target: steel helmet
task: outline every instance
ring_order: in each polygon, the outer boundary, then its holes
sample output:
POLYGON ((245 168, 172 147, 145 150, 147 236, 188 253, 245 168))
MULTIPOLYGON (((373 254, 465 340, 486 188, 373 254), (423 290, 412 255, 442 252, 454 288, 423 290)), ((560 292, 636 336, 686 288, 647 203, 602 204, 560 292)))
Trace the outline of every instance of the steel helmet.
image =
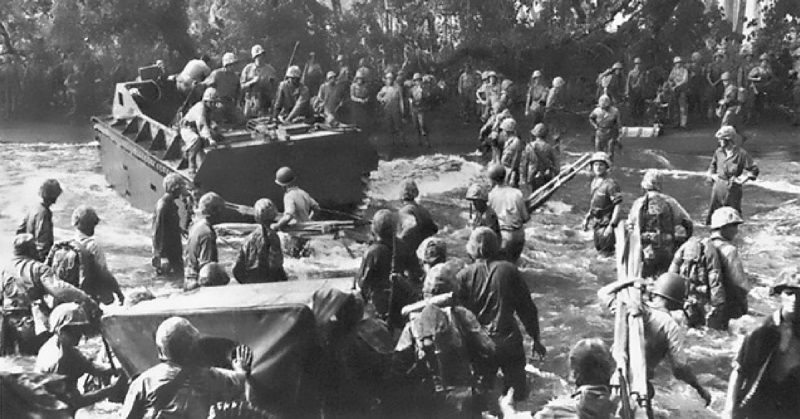
POLYGON ((454 285, 455 279, 452 270, 444 263, 439 263, 431 268, 426 274, 423 282, 422 289, 423 295, 427 297, 451 292, 455 289, 454 285))
POLYGON ((615 62, 612 67, 612 69, 620 69, 620 70, 624 68, 623 64, 620 62, 615 62))
POLYGON ((489 78, 489 71, 483 71, 481 74, 481 79, 485 81, 486 80, 489 78))
POLYGON ((209 87, 204 90, 202 97, 202 101, 205 102, 214 102, 218 100, 217 92, 216 88, 213 87, 209 87))
POLYGON ((724 81, 729 81, 731 78, 731 74, 728 72, 724 72, 720 77, 721 80, 724 81))
POLYGON ((642 189, 649 191, 660 191, 662 188, 663 178, 660 170, 655 169, 648 169, 645 173, 642 179, 641 184, 642 189))
POLYGON ((590 159, 589 164, 593 164, 595 162, 602 162, 606 164, 609 169, 612 165, 611 160, 607 152, 599 151, 593 153, 590 159))
POLYGON ((686 281, 680 274, 668 272, 660 275, 656 281, 651 294, 657 295, 663 297, 672 302, 676 303, 682 307, 685 299, 686 291, 686 281))
POLYGON ((385 80, 386 79, 392 78, 390 79, 395 79, 395 74, 391 71, 387 71, 384 76, 385 80))
POLYGON ((184 182, 184 178, 180 174, 172 172, 168 174, 163 181, 163 185, 164 189, 167 193, 171 193, 179 191, 183 189, 185 185, 184 182))
POLYGON ((539 138, 544 138, 547 136, 548 132, 546 125, 543 123, 537 123, 530 132, 534 137, 539 138))
POLYGON ((692 61, 698 61, 702 59, 702 55, 701 53, 696 51, 691 54, 691 57, 692 61))
POLYGON ((433 83, 435 82, 435 78, 433 75, 429 74, 425 74, 422 78, 423 82, 428 83, 433 83))
POLYGON ((440 263, 445 261, 447 256, 447 248, 445 240, 435 237, 428 237, 421 243, 416 252, 418 257, 423 263, 432 264, 440 263))
POLYGON ((636 64, 641 64, 642 62, 641 58, 639 57, 635 57, 633 61, 635 65, 636 64))
POLYGON ((80 205, 73 211, 71 219, 72 219, 72 225, 79 228, 83 226, 93 226, 97 225, 100 221, 99 217, 94 209, 88 206, 84 205, 80 205))
POLYGON ((735 208, 728 206, 724 206, 715 210, 711 218, 710 228, 713 230, 722 228, 728 225, 737 224, 741 224, 744 222, 739 213, 735 208))
POLYGON ((217 194, 213 192, 208 192, 202 196, 198 202, 198 211, 202 214, 208 216, 213 216, 218 214, 222 212, 225 207, 225 201, 217 194))
POLYGON ((217 262, 209 262, 202 266, 198 274, 198 283, 202 286, 216 286, 225 285, 230 282, 230 278, 223 265, 217 262))
POLYGON ((714 136, 718 139, 724 139, 733 140, 737 134, 736 130, 733 126, 727 125, 723 125, 725 126, 720 127, 714 136))
POLYGON ((479 227, 473 230, 466 245, 466 252, 474 259, 489 259, 495 256, 499 250, 499 239, 496 233, 491 229, 487 227, 479 227))
POLYGON ((800 57, 800 47, 796 48, 798 49, 793 50, 793 53, 792 51, 791 56, 797 58, 795 57, 800 57))
POLYGON ((419 191, 417 185, 412 179, 408 179, 403 182, 401 186, 400 199, 404 201, 408 201, 413 200, 419 195, 419 191))
POLYGON ((236 56, 232 52, 228 52, 224 54, 223 53, 222 62, 222 67, 226 67, 235 63, 236 63, 236 56))
POLYGON ((171 361, 181 364, 190 361, 194 356, 195 347, 200 340, 201 336, 198 330, 186 319, 182 317, 172 317, 165 320, 158 326, 155 336, 155 341, 161 360, 166 361, 171 361))
POLYGON ((360 68, 355 72, 354 79, 363 79, 366 77, 366 73, 365 69, 361 68, 360 68))
POLYGON ((789 288, 800 289, 800 271, 796 268, 787 268, 780 273, 772 287, 770 289, 770 294, 775 295, 780 294, 784 289, 789 288))
POLYGON ((487 70, 486 78, 497 77, 497 73, 495 71, 491 70, 489 70, 488 72, 487 70))
POLYGON ((503 131, 510 132, 515 132, 516 130, 516 121, 512 118, 505 118, 501 123, 499 128, 503 131))
POLYGON ((421 73, 414 73, 412 79, 413 81, 417 81, 417 80, 421 81, 423 77, 421 73))
POLYGON ((683 61, 682 57, 678 56, 677 56, 673 58, 673 63, 682 63, 683 61))
POLYGON ((498 164, 494 164, 488 168, 488 175, 489 179, 494 181, 501 182, 505 180, 506 172, 505 167, 498 164))
POLYGON ((263 198, 256 201, 254 205, 254 217, 256 222, 260 224, 264 224, 268 225, 269 223, 273 222, 277 214, 277 211, 275 205, 271 200, 266 198, 263 198))
POLYGON ((513 85, 513 81, 509 79, 504 79, 501 84, 501 89, 505 91, 506 91, 513 85))
POLYGON ((475 183, 469 186, 466 193, 466 200, 477 200, 488 201, 488 193, 486 189, 483 185, 475 183))
POLYGON ((255 44, 251 49, 251 56, 254 60, 257 56, 264 54, 265 53, 264 48, 259 44, 255 44))
POLYGON ((536 70, 532 73, 531 78, 538 78, 542 77, 542 72, 540 70, 536 70))
POLYGON ((22 233, 15 236, 13 243, 13 248, 14 255, 19 256, 32 256, 36 254, 36 248, 35 239, 33 235, 28 233, 22 233))
POLYGON ((343 54, 339 54, 336 59, 337 62, 342 62, 347 60, 343 54))
POLYGON ((604 94, 599 97, 598 101, 598 105, 601 107, 605 107, 610 106, 612 102, 610 97, 609 96, 604 94))
POLYGON ((287 186, 291 184, 295 181, 296 177, 292 169, 286 166, 279 168, 276 172, 275 179, 275 183, 281 186, 287 186))
POLYGON ((565 80, 561 77, 555 77, 553 80, 553 86, 558 87, 562 87, 566 84, 565 80))
POLYGON ((46 198, 57 199, 61 195, 63 191, 61 187, 59 182, 55 179, 46 179, 42 184, 39 189, 39 193, 42 198, 46 198))
POLYGON ((371 228, 373 234, 379 238, 386 240, 391 240, 395 233, 397 226, 397 219, 395 214, 391 211, 387 209, 383 209, 376 212, 373 217, 371 228))
POLYGON ((769 60, 770 58, 769 54, 765 53, 763 53, 759 56, 759 60, 769 60))
POLYGON ((89 319, 84 309, 79 304, 72 302, 67 303, 63 303, 54 308, 50 315, 49 320, 50 332, 57 333, 66 327, 86 326, 89 325, 89 319))
POLYGON ((286 72, 285 78, 297 78, 297 79, 301 78, 302 73, 300 68, 298 67, 300 66, 293 65, 288 68, 286 72))
POLYGON ((333 71, 328 71, 326 75, 326 80, 329 80, 335 78, 337 74, 333 71))

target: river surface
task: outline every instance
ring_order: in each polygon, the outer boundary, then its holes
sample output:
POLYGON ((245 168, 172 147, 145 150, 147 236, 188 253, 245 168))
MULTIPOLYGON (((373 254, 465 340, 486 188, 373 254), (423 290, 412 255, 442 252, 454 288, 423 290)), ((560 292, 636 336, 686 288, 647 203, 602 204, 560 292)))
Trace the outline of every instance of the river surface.
MULTIPOLYGON (((26 208, 36 203, 38 187, 45 178, 58 178, 65 192, 53 208, 56 240, 71 237, 70 214, 78 204, 87 204, 96 208, 102 221, 95 232, 106 252, 109 265, 127 294, 146 289, 157 295, 177 292, 180 284, 155 278, 149 265, 151 214, 134 208, 107 186, 101 171, 98 151, 89 126, 0 124, 0 238, 0 259, 9 258, 13 233, 26 208)), ((688 331, 687 349, 694 372, 713 395, 713 403, 707 410, 693 389, 678 381, 663 367, 657 372, 655 406, 659 417, 715 417, 722 408, 731 360, 744 334, 776 307, 765 286, 784 268, 797 263, 800 226, 800 152, 797 145, 798 131, 778 126, 750 130, 746 147, 762 169, 758 181, 745 186, 743 210, 746 220, 737 240, 746 270, 758 284, 750 293, 751 314, 732 322, 730 332, 688 331)), ((581 174, 555 194, 547 205, 534 214, 526 230, 527 241, 520 265, 540 312, 543 342, 549 350, 545 361, 531 361, 541 374, 531 374, 533 392, 523 408, 534 410, 553 397, 566 394, 567 356, 570 346, 583 337, 601 337, 611 344, 614 319, 595 300, 596 289, 616 279, 613 259, 598 257, 592 246, 591 234, 579 228, 588 206, 589 172, 581 174)), ((367 214, 384 207, 397 207, 400 180, 411 177, 418 181, 422 203, 430 208, 454 258, 465 258, 464 244, 470 232, 464 227, 470 209, 462 197, 471 181, 485 180, 480 158, 473 153, 475 127, 433 127, 433 149, 387 145, 385 140, 376 139, 383 158, 369 185, 367 214)), ((622 185, 625 210, 640 193, 639 182, 644 169, 654 167, 665 170, 664 192, 676 196, 696 221, 704 221, 710 189, 703 176, 715 145, 712 127, 647 139, 627 139, 612 174, 622 185)), ((350 243, 355 258, 337 241, 321 240, 312 242, 313 256, 302 260, 287 260, 286 268, 291 278, 348 277, 355 272, 366 245, 350 243)), ((561 139, 566 162, 590 150, 589 132, 579 132, 561 139)), ((240 237, 220 235, 221 260, 231 262, 240 237)), ((106 417, 120 406, 104 401, 91 410, 80 412, 79 417, 106 417)), ((31 358, 0 359, 0 369, 31 368, 31 358)), ((707 228, 699 227, 696 234, 707 235, 707 228)))

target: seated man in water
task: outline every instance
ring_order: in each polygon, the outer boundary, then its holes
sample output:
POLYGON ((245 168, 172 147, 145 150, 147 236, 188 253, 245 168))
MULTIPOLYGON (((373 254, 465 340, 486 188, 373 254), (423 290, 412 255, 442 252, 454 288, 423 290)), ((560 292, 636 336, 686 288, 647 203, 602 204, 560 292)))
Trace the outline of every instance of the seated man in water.
POLYGON ((251 350, 245 346, 238 346, 234 351, 231 370, 200 365, 196 356, 196 349, 200 340, 200 333, 189 321, 181 317, 171 317, 162 322, 156 331, 155 340, 159 358, 161 362, 144 372, 131 383, 120 414, 120 418, 131 419, 158 418, 207 418, 211 406, 220 401, 244 400, 246 379, 249 373, 253 358, 251 350))

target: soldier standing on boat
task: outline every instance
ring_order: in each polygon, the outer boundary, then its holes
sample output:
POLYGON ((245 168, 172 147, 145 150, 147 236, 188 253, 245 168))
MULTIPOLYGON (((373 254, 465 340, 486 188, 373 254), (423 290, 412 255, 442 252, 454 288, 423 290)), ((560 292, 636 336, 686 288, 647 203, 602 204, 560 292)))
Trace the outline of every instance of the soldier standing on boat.
POLYGON ((183 230, 180 225, 180 218, 176 201, 185 194, 185 184, 184 179, 180 174, 170 173, 164 178, 163 185, 165 193, 156 203, 153 224, 153 238, 152 242, 153 252, 153 265, 159 274, 183 277, 183 255, 182 238, 183 230))
POLYGON ((780 302, 780 308, 764 320, 762 324, 746 336, 733 363, 733 370, 730 376, 725 406, 722 417, 726 419, 741 418, 746 419, 759 418, 782 419, 795 418, 800 410, 800 400, 797 396, 800 385, 798 370, 800 355, 800 275, 796 268, 789 268, 781 273, 770 290, 770 295, 777 296, 780 302))
POLYGON ((264 198, 258 200, 254 206, 254 214, 257 227, 243 242, 233 269, 233 274, 236 280, 241 283, 257 283, 286 281, 287 277, 283 267, 283 254, 280 239, 275 231, 270 228, 271 224, 275 219, 277 212, 274 204, 271 200, 264 198))
POLYGON ((725 206, 734 207, 741 215, 742 186, 747 182, 756 179, 759 173, 759 169, 748 152, 736 144, 737 131, 731 126, 723 126, 717 131, 716 136, 719 146, 714 153, 708 171, 708 176, 713 183, 711 194, 711 202, 706 221, 706 225, 710 224, 712 215, 716 209, 725 206))
POLYGON ((42 263, 49 253, 54 243, 53 227, 51 206, 55 204, 62 191, 61 187, 58 181, 54 179, 48 179, 40 186, 39 193, 41 200, 35 209, 28 212, 19 226, 16 232, 18 234, 27 233, 34 236, 36 243, 36 259, 42 263))
POLYGON ((622 125, 619 111, 616 107, 612 105, 612 99, 607 95, 602 95, 598 101, 598 106, 593 110, 589 116, 589 122, 595 130, 595 152, 608 152, 609 159, 613 160, 614 153, 618 143, 622 125))
POLYGON ((597 251, 604 256, 612 256, 615 250, 615 237, 614 230, 621 219, 621 209, 622 195, 619 184, 608 174, 612 164, 607 152, 595 152, 592 156, 590 162, 594 178, 591 183, 591 190, 590 207, 584 222, 584 230, 588 230, 590 222, 594 223, 592 227, 594 232, 594 244, 597 251))
POLYGON ((201 100, 203 92, 202 82, 210 75, 211 70, 208 64, 211 58, 204 54, 201 58, 189 60, 180 74, 168 77, 175 80, 178 91, 183 94, 186 98, 180 111, 185 111, 197 102, 201 100))
POLYGON ((253 118, 267 115, 268 110, 272 103, 274 93, 276 88, 277 72, 266 60, 265 51, 261 45, 256 44, 251 49, 251 56, 253 61, 245 66, 240 77, 240 87, 244 93, 244 115, 248 118, 253 118))
MULTIPOLYGON (((296 185, 296 176, 291 168, 287 167, 282 167, 276 171, 275 179, 275 183, 282 187, 284 191, 283 203, 284 205, 284 213, 277 221, 271 224, 271 229, 277 231, 281 230, 292 222, 299 223, 306 222, 312 220, 314 216, 320 209, 319 204, 305 191, 296 185)), ((290 237, 289 241, 286 245, 286 251, 292 257, 297 258, 302 256, 306 250, 308 239, 297 237, 290 237)))
POLYGON ((217 99, 219 104, 218 109, 218 114, 222 121, 230 124, 237 125, 244 122, 244 117, 238 107, 238 102, 240 95, 240 88, 239 77, 232 68, 238 61, 233 53, 227 52, 222 56, 222 67, 217 69, 213 70, 209 76, 203 83, 207 88, 212 87, 216 89, 217 99))
POLYGON ((207 88, 203 93, 203 100, 193 105, 189 111, 184 115, 180 123, 180 131, 181 137, 184 143, 184 150, 189 171, 193 173, 197 170, 202 163, 205 157, 205 147, 216 145, 218 136, 216 129, 216 125, 213 117, 217 107, 217 97, 215 88, 207 88))
POLYGON ((273 118, 277 118, 284 123, 289 123, 304 122, 314 117, 310 103, 310 94, 306 86, 302 84, 301 79, 302 72, 298 66, 292 66, 287 69, 285 80, 280 83, 273 108, 272 114, 273 118))

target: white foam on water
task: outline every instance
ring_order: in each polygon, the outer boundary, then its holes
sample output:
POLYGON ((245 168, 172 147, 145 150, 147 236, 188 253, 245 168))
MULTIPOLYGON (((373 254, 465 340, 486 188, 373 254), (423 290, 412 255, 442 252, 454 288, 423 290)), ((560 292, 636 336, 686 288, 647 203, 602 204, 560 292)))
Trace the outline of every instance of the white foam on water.
MULTIPOLYGON (((417 183, 421 196, 440 194, 466 188, 472 183, 480 180, 484 171, 483 165, 468 161, 459 156, 437 154, 430 156, 421 156, 414 159, 400 159, 389 161, 380 161, 377 171, 373 173, 368 192, 368 196, 373 199, 390 201, 399 199, 401 184, 406 179, 412 179, 417 183)), ((488 183, 485 179, 481 181, 488 183)))

